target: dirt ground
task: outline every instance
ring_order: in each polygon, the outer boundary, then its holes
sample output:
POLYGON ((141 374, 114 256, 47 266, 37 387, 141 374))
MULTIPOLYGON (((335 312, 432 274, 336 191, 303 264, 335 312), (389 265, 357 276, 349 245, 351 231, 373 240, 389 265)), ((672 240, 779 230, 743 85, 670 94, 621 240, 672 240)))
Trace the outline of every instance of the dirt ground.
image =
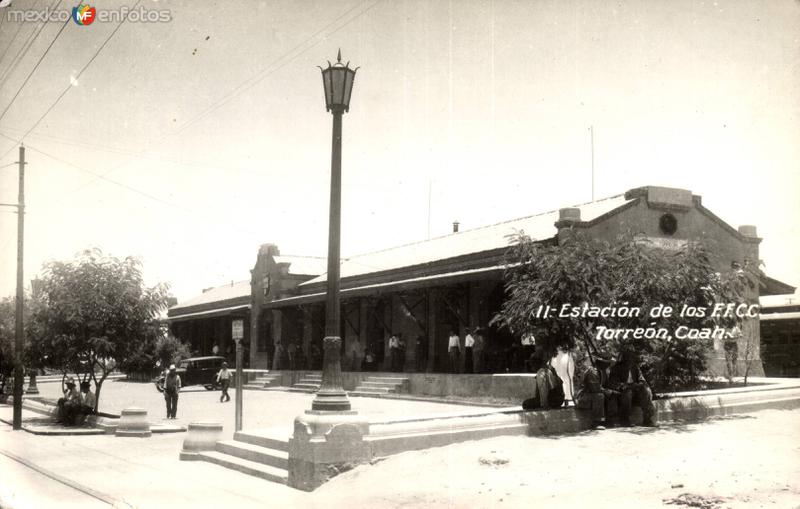
POLYGON ((504 437, 397 455, 370 466, 361 466, 340 476, 312 494, 314 503, 324 501, 328 507, 413 508, 443 507, 452 508, 476 508, 493 507, 602 508, 697 507, 705 509, 728 508, 800 508, 800 410, 768 410, 748 415, 734 416, 691 425, 671 424, 658 429, 636 428, 586 432, 578 435, 543 438, 504 437))

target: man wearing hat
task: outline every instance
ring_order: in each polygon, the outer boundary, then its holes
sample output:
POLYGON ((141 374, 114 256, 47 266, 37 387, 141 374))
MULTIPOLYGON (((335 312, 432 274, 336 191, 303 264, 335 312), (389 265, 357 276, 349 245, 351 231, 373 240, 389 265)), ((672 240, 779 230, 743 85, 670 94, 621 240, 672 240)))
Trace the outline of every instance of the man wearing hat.
POLYGON ((75 414, 80 406, 81 400, 81 396, 76 387, 75 381, 73 377, 69 377, 66 381, 66 388, 64 391, 64 396, 58 400, 57 404, 58 410, 58 417, 57 422, 67 425, 71 425, 75 414))
POLYGON ((168 372, 165 378, 164 387, 164 394, 166 402, 167 412, 167 419, 175 419, 177 410, 178 398, 181 386, 181 380, 176 368, 175 364, 171 364, 168 372))

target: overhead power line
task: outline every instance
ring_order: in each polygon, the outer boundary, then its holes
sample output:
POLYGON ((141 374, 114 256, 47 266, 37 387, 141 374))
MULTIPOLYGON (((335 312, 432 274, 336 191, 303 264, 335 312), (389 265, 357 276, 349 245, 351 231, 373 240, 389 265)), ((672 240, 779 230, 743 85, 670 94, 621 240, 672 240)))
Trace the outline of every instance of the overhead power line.
MULTIPOLYGON (((15 34, 12 39, 7 46, 0 57, 0 62, 1 64, 9 50, 13 45, 17 38, 21 30, 25 23, 20 22, 15 34)), ((39 0, 36 0, 30 9, 34 9, 39 0)))
MULTIPOLYGON (((223 105, 242 93, 250 89, 268 76, 320 43, 325 38, 314 39, 336 24, 341 20, 361 7, 362 9, 329 32, 328 36, 336 33, 373 8, 384 0, 377 0, 368 5, 366 1, 349 9, 287 52, 250 78, 242 82, 198 114, 170 133, 165 133, 156 138, 160 140, 180 133, 192 125, 207 117, 223 105), (312 43, 304 48, 307 43, 312 43)), ((17 140, 5 135, 0 135, 18 144, 30 134, 55 106, 71 87, 71 86, 64 91, 39 120, 17 140)), ((94 174, 96 179, 101 179, 116 183, 117 182, 106 178, 107 175, 131 162, 134 157, 140 157, 150 149, 144 148, 136 154, 132 154, 129 159, 101 174, 90 173, 94 174)), ((121 22, 90 61, 81 71, 78 75, 79 77, 123 23, 121 22)), ((16 147, 12 146, 0 159, 4 158, 16 147)), ((82 186, 72 192, 76 192, 87 186, 82 186)))
MULTIPOLYGON (((87 70, 127 20, 131 12, 135 11, 141 0, 137 0, 128 13, 120 22, 104 41, 91 58, 84 66, 74 77, 75 80, 79 79, 82 74, 87 70)), ((20 139, 15 142, 21 143, 29 133, 35 129, 41 122, 58 104, 61 100, 73 87, 71 82, 62 92, 51 105, 27 131, 20 139)), ((15 147, 13 147, 3 155, 0 159, 4 158, 15 147)))
MULTIPOLYGON (((322 42, 323 38, 320 38, 305 48, 302 47, 308 43, 358 8, 364 6, 368 2, 364 2, 353 7, 342 14, 297 45, 288 52, 257 73, 235 87, 201 112, 178 127, 174 134, 178 134, 200 121, 239 95, 262 81, 268 76, 282 68, 290 62, 322 42)), ((339 31, 383 1, 377 0, 370 5, 353 16, 327 35, 331 35, 339 31)))
MULTIPOLYGON (((69 19, 67 19, 42 55, 40 57, 33 68, 27 76, 12 98, 10 102, 0 115, 0 121, 9 110, 30 79, 39 67, 39 66, 64 30, 69 22, 69 19)), ((59 0, 59 5, 62 0, 59 0)))
MULTIPOLYGON (((3 87, 20 65, 31 49, 36 40, 47 25, 49 23, 45 20, 40 22, 39 26, 33 30, 26 41, 17 53, 6 70, 0 75, 0 88, 3 87)), ((50 11, 54 11, 63 0, 57 0, 47 9, 50 11)))
MULTIPOLYGON (((205 217, 212 220, 216 220, 213 215, 195 210, 186 207, 163 199, 148 192, 107 177, 101 174, 78 165, 63 159, 57 156, 26 143, 25 147, 31 151, 35 152, 76 170, 89 174, 108 183, 149 199, 160 204, 183 212, 193 217, 205 217)), ((255 231, 242 228, 238 225, 228 225, 226 222, 226 226, 244 233, 258 235, 259 233, 255 231)), ((9 138, 1 133, 0 136, 9 138)))

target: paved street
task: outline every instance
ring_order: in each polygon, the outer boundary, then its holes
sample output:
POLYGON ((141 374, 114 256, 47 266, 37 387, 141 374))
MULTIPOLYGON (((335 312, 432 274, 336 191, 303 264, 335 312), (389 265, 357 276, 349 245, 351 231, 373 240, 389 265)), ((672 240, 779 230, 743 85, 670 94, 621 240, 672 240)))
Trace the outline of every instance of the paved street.
MULTIPOLYGON (((268 428, 288 437, 292 431, 293 418, 311 408, 312 394, 292 393, 281 391, 254 391, 246 390, 243 396, 244 402, 243 420, 245 428, 268 428)), ((198 386, 184 388, 180 395, 176 422, 185 425, 191 422, 213 420, 223 423, 225 436, 232 436, 235 418, 235 389, 230 390, 231 402, 219 403, 220 391, 208 391, 198 386)), ((134 383, 121 380, 104 382, 101 392, 100 401, 100 411, 118 414, 126 407, 139 407, 147 409, 150 421, 163 420, 166 414, 164 397, 149 383, 134 383)), ((396 418, 412 415, 425 415, 480 410, 481 407, 410 401, 353 397, 351 401, 352 408, 372 419, 396 418)), ((60 396, 58 383, 39 384, 40 396, 56 399, 60 396)))
MULTIPOLYGON (((0 484, 0 506, 17 509, 51 507, 109 507, 108 500, 120 507, 158 508, 259 507, 279 503, 284 507, 449 507, 527 507, 541 503, 553 507, 583 507, 590 498, 594 507, 661 507, 663 500, 687 493, 710 498, 723 497, 726 504, 708 507, 800 507, 800 410, 786 411, 768 410, 749 415, 689 425, 668 425, 656 430, 638 428, 553 437, 503 437, 402 454, 345 473, 313 493, 302 492, 203 462, 179 462, 178 457, 184 433, 157 435, 144 439, 109 436, 37 436, 0 424, 0 466, 4 475, 0 484), (4 455, 21 457, 37 470, 4 455)), ((311 394, 248 391, 244 398, 251 403, 244 419, 262 426, 288 430, 295 415, 310 405, 311 394)), ((232 404, 218 404, 218 394, 191 390, 181 395, 180 420, 220 419, 228 434, 232 427, 232 404)), ((113 382, 108 385, 104 408, 111 410, 135 404, 161 413, 161 399, 151 385, 113 382)), ((421 402, 353 398, 353 407, 373 415, 400 416, 454 411, 458 407, 421 402)), ((11 418, 11 406, 1 406, 0 417, 11 418)), ((57 391, 57 385, 43 386, 43 392, 57 391)))

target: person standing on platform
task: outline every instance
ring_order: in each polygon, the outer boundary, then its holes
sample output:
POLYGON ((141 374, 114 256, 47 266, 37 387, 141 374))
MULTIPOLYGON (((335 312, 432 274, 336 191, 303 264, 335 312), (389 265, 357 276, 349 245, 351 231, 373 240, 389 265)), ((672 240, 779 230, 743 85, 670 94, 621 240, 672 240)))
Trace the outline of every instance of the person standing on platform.
POLYGON ((484 355, 485 339, 481 332, 480 328, 477 326, 474 332, 473 361, 474 372, 480 374, 484 372, 484 355))
POLYGON ((464 345, 465 346, 464 353, 465 353, 464 370, 465 373, 473 373, 473 350, 475 343, 473 333, 467 332, 464 345))
POLYGON ((448 351, 450 362, 451 373, 455 374, 459 372, 460 348, 461 350, 460 340, 459 336, 455 332, 454 330, 451 330, 448 342, 448 351))
POLYGON ((164 387, 164 393, 167 410, 167 419, 175 419, 176 417, 179 393, 181 388, 181 380, 176 368, 175 364, 171 364, 165 378, 164 387))
POLYGON ((227 362, 222 362, 221 368, 216 377, 217 382, 221 384, 221 391, 220 402, 226 401, 224 402, 230 401, 230 397, 228 391, 230 384, 231 372, 229 371, 227 362))
POLYGON ((400 343, 397 334, 392 334, 389 339, 390 365, 390 371, 399 371, 398 367, 400 363, 400 343))
POLYGON ((406 349, 406 343, 401 332, 398 335, 398 362, 397 371, 402 373, 405 369, 406 349))
POLYGON ((425 372, 427 369, 427 363, 428 345, 427 338, 423 335, 418 335, 416 341, 415 349, 415 353, 417 372, 425 372))
POLYGON ((352 339, 350 342, 349 355, 348 353, 347 359, 350 365, 349 370, 354 372, 361 371, 361 363, 360 342, 356 339, 352 339))
POLYGON ((281 365, 283 353, 283 347, 282 342, 276 342, 274 352, 272 371, 278 371, 282 369, 281 365))
POLYGON ((535 352, 536 342, 535 338, 532 332, 526 332, 521 339, 523 363, 524 363, 525 371, 536 373, 541 366, 534 363, 532 356, 535 352))
POLYGON ((295 370, 299 367, 296 364, 296 354, 297 346, 294 341, 290 341, 287 347, 288 358, 289 364, 289 370, 295 370))

